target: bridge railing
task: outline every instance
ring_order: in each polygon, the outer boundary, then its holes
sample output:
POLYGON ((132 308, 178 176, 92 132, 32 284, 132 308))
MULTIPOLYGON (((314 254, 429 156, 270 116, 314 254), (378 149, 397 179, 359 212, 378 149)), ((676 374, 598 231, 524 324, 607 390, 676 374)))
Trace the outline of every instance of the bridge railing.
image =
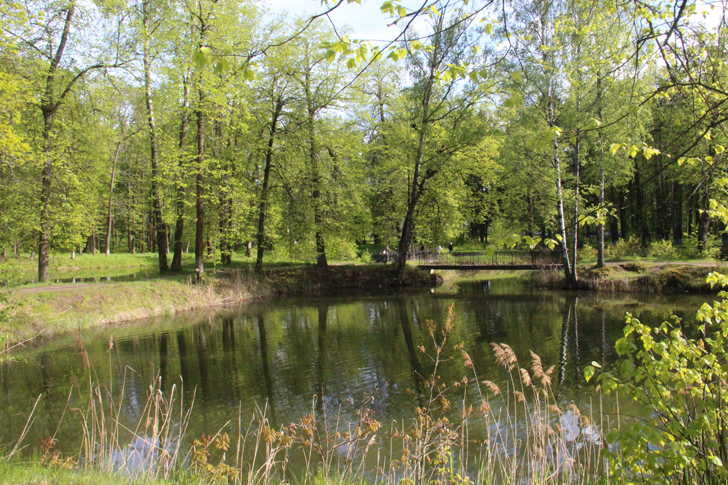
MULTIPOLYGON (((457 252, 450 253, 446 250, 439 251, 435 250, 427 250, 421 251, 417 250, 408 252, 407 260, 420 264, 457 265, 463 266, 474 265, 490 265, 494 266, 505 265, 525 265, 542 266, 562 264, 562 254, 558 251, 497 251, 491 254, 483 252, 457 252)), ((382 263, 394 263, 397 259, 398 254, 395 250, 374 255, 374 261, 382 263)))

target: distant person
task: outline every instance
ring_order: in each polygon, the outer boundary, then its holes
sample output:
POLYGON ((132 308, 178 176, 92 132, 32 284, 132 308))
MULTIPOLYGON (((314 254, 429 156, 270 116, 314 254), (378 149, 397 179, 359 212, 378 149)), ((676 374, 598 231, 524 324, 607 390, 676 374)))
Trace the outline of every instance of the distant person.
POLYGON ((452 256, 453 252, 453 244, 454 243, 450 242, 448 247, 449 251, 449 252, 452 256))

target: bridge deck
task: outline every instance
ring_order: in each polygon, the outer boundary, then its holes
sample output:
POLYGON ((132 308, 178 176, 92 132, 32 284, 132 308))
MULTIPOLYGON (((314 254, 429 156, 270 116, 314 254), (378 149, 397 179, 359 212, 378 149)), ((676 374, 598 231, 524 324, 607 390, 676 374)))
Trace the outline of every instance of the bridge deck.
POLYGON ((459 270, 468 271, 491 270, 539 270, 543 269, 548 270, 559 270, 563 268, 562 264, 483 264, 421 264, 417 265, 418 268, 424 270, 459 270))

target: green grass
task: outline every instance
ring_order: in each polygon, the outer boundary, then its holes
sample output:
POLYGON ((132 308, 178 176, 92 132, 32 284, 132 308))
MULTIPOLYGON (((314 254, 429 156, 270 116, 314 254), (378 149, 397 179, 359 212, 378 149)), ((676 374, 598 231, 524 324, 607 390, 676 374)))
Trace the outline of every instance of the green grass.
MULTIPOLYGON (((17 305, 12 311, 10 321, 3 324, 1 329, 17 341, 38 336, 52 336, 56 334, 105 326, 111 323, 175 314, 199 308, 221 305, 231 297, 230 289, 217 289, 208 284, 199 286, 191 284, 189 274, 170 278, 73 288, 61 291, 11 292, 6 294, 10 305, 17 305)), ((240 291, 239 298, 243 299, 246 295, 240 291)))
MULTIPOLYGON (((157 253, 139 253, 134 255, 126 253, 112 254, 108 256, 100 252, 95 255, 77 254, 73 261, 68 253, 50 255, 50 274, 51 284, 55 284, 56 280, 61 283, 72 278, 88 280, 96 279, 101 283, 107 278, 131 278, 133 274, 140 279, 159 278, 157 253)), ((47 286, 47 284, 29 283, 37 278, 37 258, 31 260, 28 254, 23 254, 19 259, 11 254, 4 262, 0 262, 0 287, 22 288, 37 286, 47 286)), ((256 259, 255 252, 249 257, 243 252, 233 252, 231 265, 221 265, 220 260, 220 253, 217 251, 211 255, 205 255, 205 270, 210 273, 220 268, 254 270, 256 259)), ((275 253, 266 254, 264 268, 300 268, 313 266, 314 261, 304 261, 277 257, 275 253)), ((182 273, 195 274, 194 253, 182 253, 182 273)), ((329 264, 359 264, 360 260, 342 260, 330 259, 329 264)), ((170 254, 167 261, 171 264, 172 255, 170 254)))
POLYGON ((136 480, 118 475, 89 470, 64 470, 57 468, 46 468, 37 463, 24 462, 7 462, 0 459, 0 483, 7 484, 30 485, 139 485, 152 485, 191 484, 200 482, 182 477, 179 481, 155 480, 136 480))

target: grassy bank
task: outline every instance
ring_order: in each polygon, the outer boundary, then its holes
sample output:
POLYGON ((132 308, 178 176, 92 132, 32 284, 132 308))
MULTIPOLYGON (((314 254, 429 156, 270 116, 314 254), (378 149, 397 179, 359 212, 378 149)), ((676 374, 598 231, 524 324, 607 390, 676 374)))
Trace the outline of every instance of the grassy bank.
MULTIPOLYGON (((0 304, 0 310, 6 313, 5 321, 0 321, 0 330, 11 340, 19 341, 40 337, 48 337, 62 333, 97 328, 159 316, 170 316, 189 311, 275 297, 313 294, 342 289, 378 289, 392 286, 394 279, 391 266, 333 266, 324 269, 311 266, 281 268, 268 268, 261 276, 242 268, 217 271, 210 274, 199 284, 189 275, 175 276, 133 282, 68 285, 34 286, 8 291, 1 295, 8 301, 0 304)), ((438 278, 415 269, 407 269, 406 284, 413 286, 435 285, 438 278)))
MULTIPOLYGON (((724 263, 706 262, 689 264, 681 263, 649 262, 641 261, 639 262, 625 262, 610 264, 602 268, 591 267, 580 267, 579 278, 583 289, 594 291, 618 292, 655 293, 717 293, 721 288, 712 288, 706 281, 706 277, 713 272, 726 272, 728 268, 724 263)), ((526 279, 532 284, 540 288, 559 289, 564 286, 564 277, 562 271, 541 271, 531 273, 526 279)))

